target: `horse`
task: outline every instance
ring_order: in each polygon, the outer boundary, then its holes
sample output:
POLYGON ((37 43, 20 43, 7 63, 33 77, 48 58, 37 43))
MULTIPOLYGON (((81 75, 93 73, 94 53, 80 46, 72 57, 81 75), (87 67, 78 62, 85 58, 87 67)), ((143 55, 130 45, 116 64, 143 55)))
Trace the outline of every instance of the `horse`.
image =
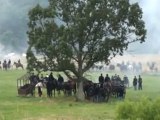
POLYGON ((46 78, 46 83, 45 81, 47 91, 47 95, 48 97, 52 97, 52 91, 54 91, 54 96, 55 98, 55 93, 57 86, 57 81, 53 76, 52 71, 49 76, 49 77, 46 78))
POLYGON ((87 100, 90 100, 94 102, 101 102, 105 101, 108 102, 109 97, 110 93, 110 89, 111 91, 110 86, 109 88, 107 82, 105 82, 106 84, 103 83, 102 85, 99 83, 93 83, 93 82, 89 80, 85 80, 83 83, 83 89, 85 97, 87 100))
POLYGON ((62 90, 64 93, 64 82, 61 83, 57 81, 56 89, 59 96, 60 95, 62 90))
POLYGON ((6 62, 3 62, 3 69, 7 70, 7 66, 8 66, 6 62))
POLYGON ((126 66, 123 62, 122 64, 118 63, 117 64, 117 68, 118 66, 121 72, 126 72, 127 70, 127 64, 126 66))
POLYGON ((69 80, 65 82, 64 81, 63 86, 64 94, 69 96, 70 94, 71 96, 73 91, 74 95, 76 94, 76 82, 73 80, 69 80))
POLYGON ((111 92, 112 94, 110 95, 113 95, 117 98, 125 98, 126 91, 126 87, 122 81, 113 80, 112 82, 111 80, 111 92))
POLYGON ((13 66, 14 64, 16 67, 17 70, 19 67, 23 69, 24 69, 23 65, 20 63, 14 62, 13 66))
POLYGON ((115 65, 111 64, 110 66, 109 64, 109 70, 113 70, 111 71, 115 70, 115 65))
POLYGON ((45 85, 47 90, 47 95, 48 97, 52 97, 54 94, 54 98, 55 96, 57 85, 57 80, 55 78, 54 80, 50 80, 46 81, 46 83, 45 84, 47 85, 45 85), (54 93, 52 95, 52 90, 54 93))

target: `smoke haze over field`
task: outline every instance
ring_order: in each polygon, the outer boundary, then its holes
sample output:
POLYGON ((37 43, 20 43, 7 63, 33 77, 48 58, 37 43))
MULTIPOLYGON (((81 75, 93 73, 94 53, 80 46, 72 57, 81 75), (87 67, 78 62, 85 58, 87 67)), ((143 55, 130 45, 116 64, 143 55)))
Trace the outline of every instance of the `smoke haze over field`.
POLYGON ((27 29, 28 15, 27 15, 29 10, 34 7, 37 3, 43 4, 43 5, 47 4, 47 2, 43 0, 5 0, 0 0, 0 48, 1 52, 2 50, 6 52, 7 53, 11 52, 15 52, 22 53, 26 51, 27 47, 27 35, 26 33, 27 29), (4 47, 1 47, 2 46, 4 47))
POLYGON ((131 0, 134 2, 139 2, 140 5, 143 11, 143 18, 146 24, 147 32, 147 38, 145 43, 141 44, 133 44, 135 45, 131 46, 131 49, 136 51, 136 53, 156 53, 160 54, 160 46, 159 48, 160 42, 159 34, 160 32, 160 21, 159 23, 160 18, 160 14, 159 10, 160 0, 131 0))
MULTIPOLYGON (((5 49, 6 52, 19 52, 24 53, 27 48, 27 34, 26 36, 28 18, 27 14, 29 10, 33 7, 38 3, 45 5, 48 3, 44 0, 0 0, 0 49, 1 51, 5 49)), ((160 45, 159 35, 160 31, 160 24, 159 22, 160 18, 160 14, 158 11, 160 3, 160 0, 130 0, 133 2, 139 2, 140 5, 144 13, 143 18, 146 24, 147 32, 147 37, 146 42, 142 44, 136 43, 133 44, 129 46, 129 50, 133 50, 135 54, 136 53, 160 53, 159 45, 160 45)))

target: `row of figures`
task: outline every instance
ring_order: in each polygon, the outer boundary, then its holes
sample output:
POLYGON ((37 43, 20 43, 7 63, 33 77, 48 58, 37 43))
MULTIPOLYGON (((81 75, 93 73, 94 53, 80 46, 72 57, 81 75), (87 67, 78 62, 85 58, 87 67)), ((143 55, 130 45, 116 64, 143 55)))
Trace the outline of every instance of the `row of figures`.
POLYGON ((0 67, 1 69, 3 68, 4 69, 6 70, 11 68, 11 60, 9 59, 8 62, 5 60, 3 61, 3 63, 1 63, 1 61, 0 61, 0 67), (2 64, 2 65, 1 65, 2 64))
POLYGON ((115 74, 114 76, 109 77, 109 76, 107 73, 105 77, 104 78, 103 74, 100 75, 98 81, 99 79, 99 84, 101 84, 101 85, 105 82, 113 81, 114 82, 118 84, 122 84, 126 86, 127 87, 129 87, 129 80, 127 76, 125 74, 122 80, 119 75, 115 74))
MULTIPOLYGON (((55 97, 56 93, 58 94, 56 95, 62 94, 60 93, 62 90, 63 94, 68 96, 73 94, 74 95, 75 95, 77 91, 76 88, 76 77, 75 79, 71 79, 65 82, 63 76, 59 75, 58 74, 57 80, 53 75, 51 71, 50 75, 46 75, 44 78, 43 75, 38 75, 40 74, 34 75, 34 73, 33 72, 29 78, 30 80, 30 84, 35 85, 35 88, 37 88, 39 98, 40 97, 41 97, 43 93, 42 88, 46 88, 47 96, 49 98, 53 96, 55 97)), ((89 80, 87 80, 83 81, 83 90, 85 98, 94 102, 99 102, 108 101, 109 97, 113 96, 119 98, 124 98, 125 96, 125 86, 113 81, 109 82, 110 80, 109 75, 107 79, 106 77, 106 82, 102 83, 103 82, 97 83, 95 83, 89 80)))
POLYGON ((20 67, 21 68, 23 69, 23 66, 19 58, 18 62, 13 62, 13 65, 10 59, 8 61, 6 60, 3 61, 3 64, 0 60, 0 69, 6 70, 11 69, 15 64, 16 69, 20 67))
MULTIPOLYGON (((127 76, 125 74, 122 80, 119 75, 116 74, 110 78, 108 74, 107 73, 105 77, 104 78, 102 73, 99 77, 99 84, 101 85, 105 82, 113 81, 114 82, 117 84, 122 84, 126 86, 124 87, 129 87, 129 80, 127 76)), ((133 84, 134 90, 138 90, 136 89, 141 90, 142 90, 142 78, 140 74, 138 77, 134 76, 133 80, 133 84)))

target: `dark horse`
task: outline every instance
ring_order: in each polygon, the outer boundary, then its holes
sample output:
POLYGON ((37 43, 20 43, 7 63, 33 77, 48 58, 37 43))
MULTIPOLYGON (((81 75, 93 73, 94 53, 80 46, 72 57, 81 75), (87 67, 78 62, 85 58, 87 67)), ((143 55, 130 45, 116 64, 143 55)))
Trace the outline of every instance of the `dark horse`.
POLYGON ((7 66, 8 66, 6 62, 3 62, 3 69, 6 70, 7 70, 7 66))
POLYGON ((55 98, 56 88, 57 84, 57 80, 55 79, 53 80, 51 80, 47 81, 46 85, 47 91, 47 95, 48 97, 52 97, 54 95, 55 98), (52 93, 53 90, 53 95, 52 93))
POLYGON ((109 84, 105 84, 102 86, 98 83, 94 83, 91 81, 85 81, 83 85, 84 92, 85 96, 85 98, 94 102, 101 102, 106 101, 107 103, 109 98, 110 92, 111 88, 110 90, 109 86, 110 88, 109 84))
POLYGON ((46 81, 47 95, 48 97, 52 97, 52 90, 54 92, 54 96, 55 98, 55 93, 57 86, 57 81, 53 76, 52 71, 47 79, 46 77, 46 81))
POLYGON ((1 62, 0 60, 0 69, 2 69, 1 62))
POLYGON ((20 67, 20 68, 24 69, 23 65, 20 63, 14 62, 13 66, 14 64, 16 68, 16 69, 20 67))
POLYGON ((76 92, 76 84, 75 80, 69 80, 65 82, 64 82, 63 86, 64 94, 69 96, 72 95, 72 92, 75 96, 76 92))

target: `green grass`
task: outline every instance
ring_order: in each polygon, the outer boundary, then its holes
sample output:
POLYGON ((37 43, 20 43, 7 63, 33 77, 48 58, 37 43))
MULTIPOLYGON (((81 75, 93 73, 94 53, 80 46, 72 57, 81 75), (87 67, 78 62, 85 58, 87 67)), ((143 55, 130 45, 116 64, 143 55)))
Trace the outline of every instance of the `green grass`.
MULTIPOLYGON (((37 97, 22 97, 18 96, 17 92, 17 88, 16 79, 24 74, 25 74, 26 71, 15 70, 11 71, 0 71, 0 120, 100 120, 115 119, 116 113, 116 108, 119 103, 124 102, 112 99, 107 103, 94 103, 86 101, 84 102, 76 102, 74 98, 75 97, 57 96, 55 97, 57 98, 52 98, 50 99, 46 97, 46 91, 44 90, 44 94, 42 98, 37 97)), ((138 101, 140 97, 145 96, 147 96, 152 99, 159 97, 160 93, 159 85, 160 83, 159 76, 143 75, 143 91, 135 91, 131 88, 127 89, 127 92, 126 99, 138 101)), ((88 73, 90 74, 89 76, 91 79, 96 78, 99 76, 100 72, 94 73, 96 72, 92 73, 88 73)))

